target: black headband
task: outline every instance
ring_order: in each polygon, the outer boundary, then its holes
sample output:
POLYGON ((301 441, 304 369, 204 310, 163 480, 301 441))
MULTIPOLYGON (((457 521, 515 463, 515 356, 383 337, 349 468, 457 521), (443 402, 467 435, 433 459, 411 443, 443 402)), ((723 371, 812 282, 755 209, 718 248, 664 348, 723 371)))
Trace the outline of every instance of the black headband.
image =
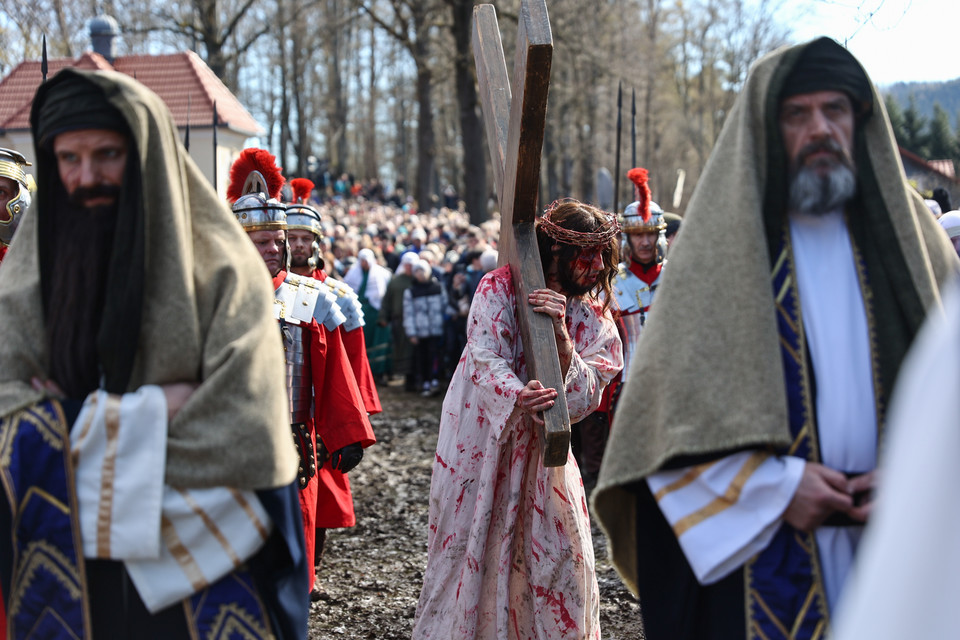
POLYGON ((61 133, 82 129, 105 129, 128 133, 129 130, 120 111, 108 101, 102 90, 85 78, 71 74, 61 78, 53 78, 43 96, 37 114, 35 129, 39 146, 48 147, 55 136, 61 133))
POLYGON ((848 95, 853 103, 855 113, 859 116, 868 116, 872 110, 872 88, 869 80, 860 64, 846 49, 830 38, 822 37, 812 42, 802 51, 784 83, 780 95, 780 100, 797 95, 821 91, 839 91, 848 95))

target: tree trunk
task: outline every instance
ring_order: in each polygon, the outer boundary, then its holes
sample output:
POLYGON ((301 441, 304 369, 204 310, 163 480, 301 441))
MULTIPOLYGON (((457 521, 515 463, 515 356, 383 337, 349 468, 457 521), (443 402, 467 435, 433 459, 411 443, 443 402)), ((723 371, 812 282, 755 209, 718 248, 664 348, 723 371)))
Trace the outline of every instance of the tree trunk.
POLYGON ((376 32, 375 25, 371 22, 369 33, 370 39, 369 69, 367 95, 367 118, 363 133, 364 147, 364 177, 371 180, 379 178, 377 151, 376 144, 377 140, 376 121, 376 109, 378 102, 377 96, 376 75, 377 71, 376 60, 376 41, 375 36, 376 32))
POLYGON ((428 212, 432 206, 434 165, 436 153, 435 142, 435 135, 433 127, 433 104, 431 95, 432 83, 432 74, 428 66, 426 47, 422 40, 418 40, 416 46, 418 50, 417 73, 418 130, 417 135, 418 146, 417 155, 418 159, 416 185, 414 195, 420 212, 428 212))
POLYGON ((471 45, 472 20, 474 0, 453 0, 451 5, 453 17, 452 34, 456 44, 455 73, 463 154, 463 199, 472 224, 480 224, 488 219, 486 161, 488 154, 485 148, 483 125, 479 114, 477 93, 474 75, 474 65, 471 45))

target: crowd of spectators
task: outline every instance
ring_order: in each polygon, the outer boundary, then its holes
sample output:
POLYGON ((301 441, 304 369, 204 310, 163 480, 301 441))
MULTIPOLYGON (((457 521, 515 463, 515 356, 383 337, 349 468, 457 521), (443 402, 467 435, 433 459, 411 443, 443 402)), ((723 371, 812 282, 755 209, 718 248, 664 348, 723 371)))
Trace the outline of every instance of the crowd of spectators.
MULTIPOLYGON (((380 382, 403 379, 405 389, 427 395, 439 394, 458 361, 466 340, 467 318, 474 293, 482 276, 496 267, 499 221, 495 218, 479 226, 470 224, 469 215, 458 208, 439 207, 420 213, 412 201, 405 200, 400 205, 394 191, 391 197, 367 198, 363 188, 353 195, 349 186, 337 191, 335 182, 333 195, 314 205, 321 211, 325 235, 322 251, 326 270, 340 280, 357 264, 361 254, 390 272, 391 278, 384 291, 376 293, 377 325, 394 329, 381 335, 390 342, 380 382), (413 310, 419 306, 430 309, 428 317, 413 310)), ((368 338, 368 349, 382 349, 383 345, 368 338)), ((365 290, 360 299, 370 297, 365 290)))

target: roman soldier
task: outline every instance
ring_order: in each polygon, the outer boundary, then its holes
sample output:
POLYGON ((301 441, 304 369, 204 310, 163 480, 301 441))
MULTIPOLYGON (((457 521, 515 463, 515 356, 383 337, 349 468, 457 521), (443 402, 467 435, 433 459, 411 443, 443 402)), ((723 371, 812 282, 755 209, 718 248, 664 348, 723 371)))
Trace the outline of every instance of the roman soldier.
MULTIPOLYGON (((368 414, 380 413, 382 409, 367 356, 363 330, 364 314, 357 294, 345 283, 329 276, 323 269, 324 264, 320 249, 323 233, 321 213, 309 203, 314 183, 306 178, 293 178, 290 183, 294 201, 286 206, 287 233, 290 252, 291 272, 318 280, 335 296, 335 304, 347 319, 338 329, 368 414)), ((321 456, 319 460, 316 531, 314 561, 318 571, 325 545, 327 529, 353 527, 356 523, 350 484, 346 475, 335 468, 321 456)), ((319 584, 311 595, 315 598, 323 597, 319 584)))
POLYGON ((32 175, 25 173, 24 167, 32 166, 20 152, 0 147, 0 262, 2 262, 22 217, 31 204, 32 198, 31 194, 36 188, 32 175))
POLYGON ((613 289, 623 332, 624 352, 624 366, 621 381, 625 382, 628 376, 630 361, 660 282, 666 250, 666 234, 667 223, 663 211, 658 204, 652 201, 648 181, 648 171, 643 168, 633 168, 626 174, 634 184, 636 200, 625 207, 620 224, 624 235, 624 253, 627 259, 620 265, 613 289))
POLYGON ((612 286, 615 303, 612 308, 619 327, 623 344, 624 364, 623 371, 606 387, 599 409, 578 424, 575 439, 584 481, 591 490, 599 471, 619 393, 629 374, 630 363, 661 278, 667 246, 666 236, 667 222, 661 207, 651 200, 647 169, 634 167, 626 175, 634 183, 635 201, 627 205, 620 219, 623 235, 623 253, 625 260, 620 264, 612 286))
MULTIPOLYGON (((287 207, 278 200, 284 179, 272 155, 261 149, 245 149, 232 167, 228 194, 234 213, 260 253, 273 279, 275 294, 274 314, 279 323, 284 345, 291 430, 301 461, 299 469, 300 499, 308 557, 314 556, 314 532, 317 514, 318 468, 324 462, 341 473, 347 473, 361 461, 364 448, 375 442, 363 399, 340 336, 339 327, 347 320, 338 307, 336 295, 320 282, 288 271, 289 251, 287 240, 287 207)), ((309 590, 313 590, 314 576, 311 571, 309 590)))

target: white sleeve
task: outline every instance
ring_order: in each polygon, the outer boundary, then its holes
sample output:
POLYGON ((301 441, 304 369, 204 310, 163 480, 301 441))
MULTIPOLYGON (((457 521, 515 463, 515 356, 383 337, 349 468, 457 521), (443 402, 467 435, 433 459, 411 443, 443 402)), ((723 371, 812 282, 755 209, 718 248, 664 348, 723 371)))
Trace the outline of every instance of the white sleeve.
POLYGON ((757 451, 743 451, 697 466, 655 473, 647 478, 648 485, 665 517, 671 526, 694 573, 701 584, 711 584, 726 576, 768 545, 779 527, 782 515, 797 489, 805 463, 804 459, 787 456, 777 456, 757 451))
POLYGON ((75 466, 76 489, 83 549, 85 557, 121 559, 157 557, 160 552, 160 529, 164 482, 167 435, 167 404, 163 390, 158 386, 144 386, 134 392, 119 396, 96 390, 88 396, 70 432, 71 452, 75 466))
POLYGON ((119 397, 100 390, 89 395, 71 431, 71 452, 74 464, 83 556, 123 561, 146 607, 154 613, 219 580, 255 553, 266 542, 273 525, 254 492, 221 487, 205 489, 182 489, 164 485, 167 436, 167 400, 161 387, 149 385, 119 397))

